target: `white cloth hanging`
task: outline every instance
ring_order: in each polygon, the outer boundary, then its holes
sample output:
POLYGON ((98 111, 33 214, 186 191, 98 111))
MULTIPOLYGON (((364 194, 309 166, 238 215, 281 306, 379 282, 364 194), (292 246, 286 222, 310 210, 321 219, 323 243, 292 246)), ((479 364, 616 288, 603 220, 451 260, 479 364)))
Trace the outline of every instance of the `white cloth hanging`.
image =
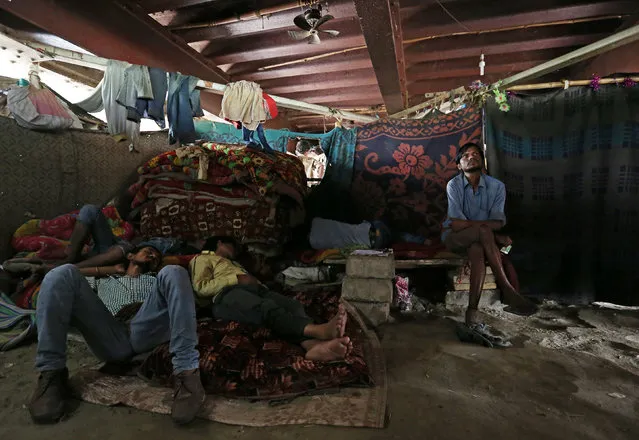
POLYGON ((249 130, 255 130, 261 122, 267 121, 267 113, 261 87, 256 83, 243 80, 227 84, 222 101, 220 117, 233 121, 240 121, 249 130))

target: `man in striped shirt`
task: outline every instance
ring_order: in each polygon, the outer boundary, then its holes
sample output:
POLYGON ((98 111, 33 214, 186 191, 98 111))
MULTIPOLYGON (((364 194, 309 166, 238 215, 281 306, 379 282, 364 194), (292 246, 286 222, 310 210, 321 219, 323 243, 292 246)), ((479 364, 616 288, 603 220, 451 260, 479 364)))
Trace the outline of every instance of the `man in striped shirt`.
POLYGON ((187 423, 194 419, 205 398, 199 374, 199 354, 196 349, 197 341, 195 303, 188 272, 180 266, 165 266, 156 276, 150 275, 159 268, 162 255, 155 247, 143 244, 126 254, 127 264, 123 266, 80 268, 69 264, 52 269, 44 279, 40 290, 36 312, 38 339, 36 366, 40 373, 36 390, 29 405, 30 414, 36 423, 52 423, 58 421, 65 413, 69 391, 67 383, 66 352, 67 334, 71 325, 79 330, 96 356, 105 362, 126 362, 136 354, 148 352, 160 344, 170 341, 176 388, 171 415, 177 424, 187 423), (121 308, 140 301, 142 306, 129 323, 120 322, 114 316, 121 308), (87 279, 84 275, 95 275, 95 279, 87 279))

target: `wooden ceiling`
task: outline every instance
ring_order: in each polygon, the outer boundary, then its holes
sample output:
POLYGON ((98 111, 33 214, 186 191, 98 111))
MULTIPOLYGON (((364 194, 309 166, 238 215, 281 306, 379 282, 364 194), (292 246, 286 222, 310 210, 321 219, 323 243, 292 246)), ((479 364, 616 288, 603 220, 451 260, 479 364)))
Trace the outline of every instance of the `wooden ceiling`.
MULTIPOLYGON (((292 19, 306 9, 297 2, 282 0, 151 0, 88 2, 81 0, 33 0, 29 2, 1 2, 0 6, 12 14, 0 16, 0 23, 16 15, 48 33, 57 35, 97 55, 191 73, 203 79, 225 82, 243 79, 258 82, 266 92, 335 108, 388 110, 394 112, 423 99, 425 93, 450 90, 479 79, 479 55, 486 54, 486 82, 494 81, 527 69, 612 34, 639 11, 639 0, 521 0, 506 2, 499 0, 322 0, 323 12, 335 16, 322 28, 339 30, 339 36, 322 35, 321 45, 291 40, 287 31, 296 29, 292 19)), ((293 129, 315 131, 323 129, 325 119, 296 112, 285 112, 293 129)))

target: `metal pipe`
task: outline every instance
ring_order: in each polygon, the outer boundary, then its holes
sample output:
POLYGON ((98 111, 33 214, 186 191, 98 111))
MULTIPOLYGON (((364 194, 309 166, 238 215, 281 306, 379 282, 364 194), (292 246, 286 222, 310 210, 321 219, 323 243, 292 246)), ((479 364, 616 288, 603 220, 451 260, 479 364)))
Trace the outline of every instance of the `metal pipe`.
POLYGON ((519 82, 532 79, 562 68, 590 58, 613 49, 630 43, 639 40, 639 25, 635 25, 629 28, 581 48, 532 68, 509 77, 501 81, 501 86, 506 88, 519 82))
MULTIPOLYGON (((350 112, 319 105, 304 102, 274 95, 270 95, 277 104, 285 108, 313 113, 326 116, 332 117, 336 119, 340 118, 357 122, 366 123, 377 121, 376 117, 369 116, 350 112)), ((226 85, 200 80, 197 85, 200 87, 211 90, 219 94, 223 94, 226 87, 226 85)))

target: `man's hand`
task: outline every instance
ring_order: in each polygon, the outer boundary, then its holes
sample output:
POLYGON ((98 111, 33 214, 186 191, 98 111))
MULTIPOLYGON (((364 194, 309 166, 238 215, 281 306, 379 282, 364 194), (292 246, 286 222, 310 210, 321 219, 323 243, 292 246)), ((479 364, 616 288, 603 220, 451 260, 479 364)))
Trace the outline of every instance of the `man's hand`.
POLYGON ((241 275, 237 275, 238 283, 238 284, 243 285, 258 285, 260 284, 258 280, 254 277, 248 274, 245 274, 241 275))
POLYGON ((512 239, 508 236, 500 234, 495 234, 495 240, 497 244, 500 248, 512 245, 512 239))
POLYGON ((121 275, 125 275, 126 273, 126 268, 124 264, 123 263, 113 266, 113 270, 115 271, 115 274, 121 275))

